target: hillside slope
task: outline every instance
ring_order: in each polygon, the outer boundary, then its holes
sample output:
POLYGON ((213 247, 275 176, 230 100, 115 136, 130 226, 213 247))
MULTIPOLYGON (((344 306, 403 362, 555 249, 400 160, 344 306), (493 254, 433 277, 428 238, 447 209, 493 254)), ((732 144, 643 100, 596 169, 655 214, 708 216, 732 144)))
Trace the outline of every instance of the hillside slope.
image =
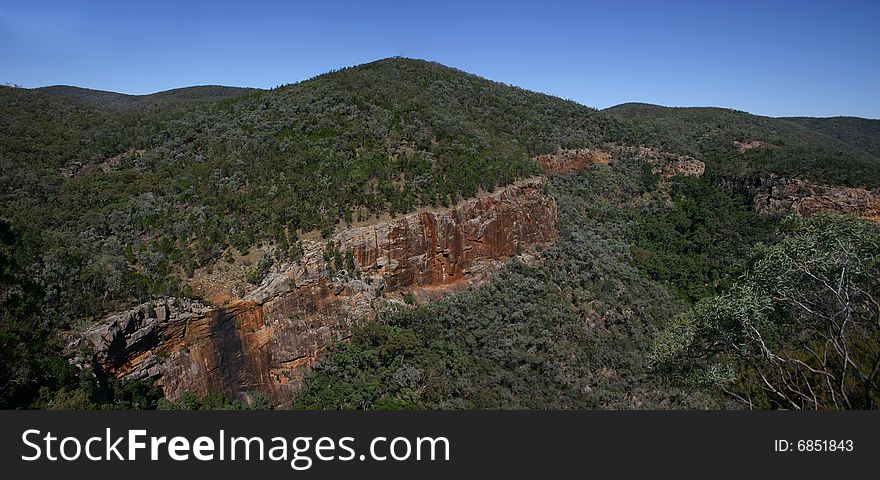
POLYGON ((105 311, 116 300, 144 299, 147 295, 176 293, 180 277, 220 257, 230 245, 243 254, 263 241, 277 245, 282 258, 298 255, 298 235, 316 229, 328 234, 338 222, 354 222, 379 214, 410 211, 418 205, 443 205, 538 172, 530 156, 563 147, 596 145, 611 138, 616 123, 597 111, 574 103, 513 88, 432 63, 401 59, 391 59, 331 73, 295 85, 197 105, 161 104, 144 111, 98 107, 75 96, 9 88, 0 91, 3 206, 0 215, 10 219, 16 228, 29 230, 34 255, 57 258, 62 264, 58 282, 78 281, 94 287, 75 292, 58 285, 68 310, 83 316, 105 311))
MULTIPOLYGON (((217 272, 233 272, 252 289, 283 265, 295 269, 303 254, 321 257, 333 272, 352 271, 349 256, 330 241, 353 225, 372 221, 394 226, 402 214, 419 209, 443 209, 541 172, 536 156, 561 153, 556 159, 581 158, 583 165, 550 179, 545 193, 560 205, 559 244, 544 253, 545 265, 511 268, 482 290, 389 318, 390 331, 363 336, 333 361, 368 362, 349 370, 319 370, 301 404, 308 407, 346 406, 348 399, 335 397, 341 371, 374 385, 371 374, 396 389, 390 365, 372 363, 374 344, 396 343, 399 330, 423 343, 418 362, 399 375, 432 375, 429 394, 411 404, 430 407, 707 406, 724 403, 688 386, 660 384, 650 378, 644 358, 649 339, 675 314, 705 295, 719 293, 742 269, 751 245, 772 239, 776 220, 759 215, 752 206, 754 192, 720 187, 743 183, 752 189, 770 176, 795 176, 821 184, 880 187, 879 160, 861 148, 788 121, 721 109, 676 109, 640 104, 621 105, 604 111, 495 82, 431 62, 392 58, 324 74, 299 83, 264 91, 198 86, 139 97, 67 87, 40 89, 0 88, 0 292, 5 348, 0 354, 0 382, 16 386, 2 395, 4 405, 54 405, 119 397, 133 393, 108 381, 97 394, 87 365, 83 384, 67 362, 63 332, 84 329, 108 314, 169 297, 194 297, 194 281, 215 282, 217 272), (646 155, 684 159, 699 168, 666 175, 646 155), (428 366, 449 352, 461 363, 437 369, 428 366), (441 319, 456 336, 441 339, 433 319, 441 319), (530 391, 533 375, 546 375, 543 391, 530 391), (448 380, 478 364, 464 384, 448 380), (518 309, 535 312, 534 319, 504 315, 518 309), (493 332, 514 329, 501 340, 493 332)), ((442 264, 454 253, 430 244, 404 260, 442 264)), ((319 272, 326 281, 320 295, 350 295, 346 286, 319 272)), ((361 267, 374 271, 395 268, 389 255, 361 267)), ((470 226, 491 225, 491 209, 470 226)), ((367 299, 383 296, 379 285, 369 285, 367 299)), ((416 227, 397 237, 422 238, 416 227)), ((378 395, 369 405, 380 408, 388 398, 378 395)), ((465 243, 476 246, 485 240, 476 236, 465 243)), ((553 217, 541 215, 552 231, 553 217)))
POLYGON ((880 120, 851 117, 834 117, 826 118, 804 117, 784 117, 782 119, 811 129, 839 140, 855 147, 859 148, 880 159, 880 120))
POLYGON ((32 91, 54 95, 70 100, 78 101, 94 106, 108 108, 143 108, 153 106, 176 104, 211 102, 239 96, 259 91, 259 89, 213 85, 187 87, 168 90, 146 95, 132 95, 106 91, 96 90, 64 85, 57 85, 32 89, 32 91))
POLYGON ((629 120, 649 131, 650 139, 673 148, 680 148, 705 160, 712 169, 723 175, 764 175, 772 173, 787 176, 798 176, 821 183, 874 188, 880 185, 880 160, 861 148, 785 120, 759 116, 728 109, 701 107, 678 108, 636 103, 628 103, 603 110, 616 117, 629 120))

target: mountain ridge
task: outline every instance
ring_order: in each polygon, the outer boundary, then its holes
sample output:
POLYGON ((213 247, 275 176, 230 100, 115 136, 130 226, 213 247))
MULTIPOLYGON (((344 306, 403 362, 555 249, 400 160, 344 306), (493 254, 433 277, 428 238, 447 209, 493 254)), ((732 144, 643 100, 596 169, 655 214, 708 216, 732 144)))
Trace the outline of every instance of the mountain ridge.
POLYGON ((175 88, 148 94, 127 94, 110 91, 99 90, 67 85, 54 85, 43 87, 39 87, 28 90, 79 100, 101 106, 110 107, 135 106, 144 104, 168 102, 210 102, 261 91, 263 90, 247 87, 237 87, 218 85, 201 85, 175 88))
MULTIPOLYGON (((0 298, 15 303, 2 311, 11 338, 26 338, 4 354, 2 378, 26 378, 11 403, 28 405, 89 399, 101 403, 125 394, 109 381, 97 392, 72 380, 59 332, 85 328, 110 313, 164 298, 193 298, 193 280, 217 278, 212 272, 230 272, 245 292, 285 265, 293 265, 322 248, 319 277, 331 279, 349 267, 355 253, 342 251, 336 235, 351 225, 381 217, 393 219, 421 208, 443 209, 547 170, 546 192, 559 207, 558 220, 542 215, 558 229, 557 242, 543 251, 538 265, 527 265, 515 258, 484 286, 426 307, 411 305, 389 317, 392 324, 357 333, 350 351, 340 346, 328 364, 353 359, 369 370, 371 343, 405 332, 408 346, 416 335, 423 342, 418 367, 399 359, 375 372, 395 396, 410 397, 429 371, 433 393, 412 405, 492 407, 566 405, 642 406, 622 384, 642 392, 652 405, 716 405, 717 397, 690 389, 680 404, 672 387, 648 375, 645 346, 670 317, 703 297, 721 292, 743 269, 753 244, 773 241, 779 214, 830 208, 873 214, 880 174, 877 159, 862 148, 796 123, 725 109, 676 109, 640 104, 600 111, 571 101, 514 87, 427 61, 393 58, 335 71, 270 90, 186 89, 143 99, 65 88, 47 92, 0 87, 0 230, 2 234, 3 291, 23 293, 0 298), (460 352, 458 364, 437 363, 444 351, 460 352), (464 390, 446 382, 449 375, 469 379, 464 390), (765 198, 773 215, 761 213, 754 199, 765 198), (545 391, 532 392, 533 378, 540 378, 545 391), (510 319, 503 311, 531 313, 510 319), (33 386, 52 384, 47 395, 33 386), (803 191, 818 198, 803 202, 803 191)), ((396 259, 414 278, 447 260, 433 244, 396 259)), ((332 399, 338 380, 330 369, 316 372, 313 405, 352 405, 347 398, 332 399)), ((393 223, 393 237, 416 242, 434 227, 393 223)), ((345 295, 345 287, 329 283, 318 293, 321 299, 345 295)), ((467 227, 491 224, 498 211, 489 208, 467 227)), ((362 266, 369 275, 392 264, 377 259, 362 266)), ((224 323, 225 340, 234 343, 241 330, 224 323)), ((331 328, 332 312, 314 320, 317 329, 331 328)), ((370 300, 383 297, 378 283, 364 290, 370 300)), ((477 234, 467 239, 475 251, 486 239, 477 234)), ((379 404, 401 400, 378 396, 369 401, 379 404)))

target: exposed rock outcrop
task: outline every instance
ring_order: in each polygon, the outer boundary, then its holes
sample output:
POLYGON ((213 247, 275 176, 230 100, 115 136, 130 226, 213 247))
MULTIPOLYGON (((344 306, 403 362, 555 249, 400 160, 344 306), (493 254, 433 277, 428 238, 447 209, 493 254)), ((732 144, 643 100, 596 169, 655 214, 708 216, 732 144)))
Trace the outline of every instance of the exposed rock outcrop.
POLYGON ((652 172, 660 177, 667 178, 678 175, 689 176, 702 176, 705 172, 705 163, 690 156, 686 155, 680 155, 654 148, 641 146, 636 148, 632 147, 624 147, 625 150, 631 151, 635 150, 637 156, 645 160, 652 165, 652 172))
POLYGON ((242 299, 223 306, 209 306, 188 299, 159 299, 111 316, 84 333, 78 341, 91 343, 97 365, 110 375, 119 378, 152 378, 172 400, 188 390, 200 395, 219 391, 230 397, 248 400, 250 392, 263 392, 277 405, 288 403, 310 365, 331 342, 346 338, 355 322, 375 315, 386 303, 410 291, 416 299, 424 300, 463 288, 486 277, 501 262, 519 252, 528 257, 536 245, 553 241, 556 236, 556 203, 545 191, 542 179, 528 179, 441 211, 422 211, 372 225, 341 231, 328 242, 304 242, 304 255, 298 263, 274 269, 259 287, 242 299))
POLYGON ((561 149, 554 153, 537 156, 535 159, 540 165, 542 169, 545 173, 565 174, 581 171, 593 164, 607 164, 611 159, 611 155, 603 151, 588 149, 561 149))
POLYGON ((797 178, 789 178, 772 175, 759 182, 753 200, 753 208, 760 213, 770 215, 783 215, 791 213, 802 215, 808 215, 823 211, 853 214, 876 221, 880 221, 880 191, 860 188, 824 185, 797 178))
POLYGON ((680 155, 645 146, 636 147, 607 144, 605 150, 581 149, 561 149, 554 153, 537 156, 535 160, 539 163, 544 172, 550 174, 564 174, 578 172, 583 170, 594 164, 607 164, 622 155, 635 156, 642 159, 651 164, 653 173, 664 178, 668 178, 676 175, 695 176, 702 176, 705 171, 705 164, 701 161, 686 155, 680 155))

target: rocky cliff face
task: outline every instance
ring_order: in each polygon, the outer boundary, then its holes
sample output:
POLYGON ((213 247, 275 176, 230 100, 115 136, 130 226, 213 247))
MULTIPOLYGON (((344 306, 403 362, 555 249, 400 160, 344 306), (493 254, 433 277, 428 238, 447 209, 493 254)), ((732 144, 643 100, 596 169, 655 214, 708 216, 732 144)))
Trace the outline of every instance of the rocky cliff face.
POLYGON ((277 406, 288 403, 310 365, 331 342, 346 338, 355 322, 374 316, 388 302, 398 301, 406 291, 421 301, 463 288, 486 277, 499 263, 519 252, 528 257, 536 246, 556 239, 556 203, 545 191, 542 179, 530 179, 463 202, 447 210, 418 212, 387 221, 339 232, 328 242, 304 242, 305 255, 299 262, 274 269, 261 285, 242 299, 223 306, 209 306, 193 300, 168 298, 149 302, 130 310, 110 316, 84 333, 78 343, 87 342, 95 352, 95 363, 108 374, 120 378, 152 378, 172 400, 188 390, 200 395, 215 391, 247 401, 251 392, 264 392, 277 406))
POLYGON ((689 156, 675 154, 655 148, 641 146, 637 147, 608 144, 602 150, 584 149, 561 149, 554 153, 534 157, 544 172, 550 174, 563 174, 579 172, 594 164, 607 164, 622 156, 633 156, 648 162, 652 167, 652 172, 664 178, 668 178, 676 175, 695 176, 702 176, 705 171, 705 164, 701 161, 689 156))
POLYGON ((612 156, 608 152, 583 148, 585 149, 561 149, 554 153, 537 156, 535 159, 539 164, 545 173, 551 173, 562 174, 578 172, 587 168, 593 164, 606 164, 610 162, 612 156))
POLYGON ((757 212, 769 215, 783 215, 791 213, 802 215, 808 215, 823 211, 854 214, 876 221, 880 221, 880 191, 860 188, 833 186, 819 184, 796 178, 779 177, 774 175, 758 181, 753 198, 753 207, 757 212))

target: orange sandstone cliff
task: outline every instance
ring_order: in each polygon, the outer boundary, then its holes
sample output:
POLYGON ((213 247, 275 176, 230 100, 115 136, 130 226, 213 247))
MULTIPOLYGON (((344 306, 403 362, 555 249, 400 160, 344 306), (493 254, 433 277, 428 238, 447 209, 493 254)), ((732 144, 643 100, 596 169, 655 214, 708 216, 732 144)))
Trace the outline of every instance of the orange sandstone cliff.
POLYGON ((304 242, 304 255, 299 262, 274 269, 258 288, 238 300, 223 306, 207 305, 191 299, 162 298, 110 316, 85 332, 77 341, 93 352, 94 365, 105 374, 118 378, 152 379, 171 400, 188 390, 200 395, 219 391, 231 398, 249 401, 251 393, 262 392, 276 405, 288 404, 311 364, 330 343, 347 338, 355 322, 373 317, 387 303, 410 291, 416 299, 425 300, 463 288, 488 276, 500 262, 518 253, 529 256, 536 245, 553 241, 556 236, 556 203, 544 190, 543 178, 522 181, 440 211, 423 211, 367 226, 345 230, 333 236, 331 244, 338 252, 350 252, 354 260, 354 271, 337 271, 325 262, 326 241, 304 242))

